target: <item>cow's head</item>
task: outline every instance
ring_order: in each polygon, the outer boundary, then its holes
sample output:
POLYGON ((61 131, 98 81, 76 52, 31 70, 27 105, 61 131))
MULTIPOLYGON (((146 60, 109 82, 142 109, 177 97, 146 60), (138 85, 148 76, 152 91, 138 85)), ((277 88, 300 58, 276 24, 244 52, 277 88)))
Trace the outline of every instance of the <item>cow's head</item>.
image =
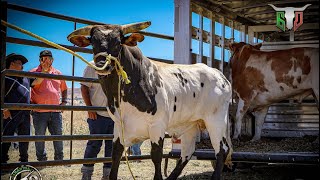
MULTIPOLYGON (((123 45, 136 46, 138 42, 144 41, 144 36, 136 32, 146 28, 151 25, 151 21, 137 23, 125 25, 92 25, 84 27, 74 31, 67 37, 69 41, 76 45, 80 47, 85 47, 91 44, 93 48, 94 58, 95 63, 97 67, 102 67, 106 61, 106 57, 104 56, 106 53, 111 55, 114 57, 118 57, 120 53, 121 49, 123 45), (131 35, 127 36, 124 35, 131 33, 131 35)), ((110 63, 104 70, 98 72, 99 74, 104 75, 110 74, 114 67, 114 62, 110 63)))
POLYGON ((244 42, 240 42, 238 43, 231 43, 229 46, 231 53, 232 51, 232 56, 231 56, 229 61, 231 65, 231 67, 233 63, 238 60, 242 50, 245 47, 251 49, 260 50, 260 49, 262 45, 262 43, 257 44, 255 45, 251 45, 244 42))

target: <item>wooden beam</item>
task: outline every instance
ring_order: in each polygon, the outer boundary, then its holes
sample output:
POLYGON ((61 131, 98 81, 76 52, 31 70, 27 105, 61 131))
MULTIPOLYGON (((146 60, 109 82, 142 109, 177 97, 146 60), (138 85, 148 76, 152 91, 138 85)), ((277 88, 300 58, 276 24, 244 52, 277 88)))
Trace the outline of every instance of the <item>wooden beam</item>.
POLYGON ((190 6, 191 4, 190 0, 174 0, 175 7, 174 12, 174 63, 177 64, 191 64, 191 36, 192 38, 191 29, 191 10, 190 6))

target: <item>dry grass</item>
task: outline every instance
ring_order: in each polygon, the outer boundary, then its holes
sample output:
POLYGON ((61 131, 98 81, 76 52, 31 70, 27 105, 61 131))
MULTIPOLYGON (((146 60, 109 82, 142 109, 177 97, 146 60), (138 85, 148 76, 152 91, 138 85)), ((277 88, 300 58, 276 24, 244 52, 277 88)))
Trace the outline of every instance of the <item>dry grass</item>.
MULTIPOLYGON (((236 180, 259 179, 298 179, 296 178, 308 179, 308 174, 316 177, 313 179, 318 179, 319 173, 314 174, 315 170, 314 169, 290 167, 281 168, 277 167, 268 167, 264 166, 255 166, 250 169, 239 169, 232 173, 223 173, 223 179, 236 180), (295 174, 299 172, 301 174, 295 174)), ((73 165, 69 167, 64 166, 48 167, 40 171, 44 180, 72 180, 81 179, 81 174, 80 169, 82 165, 73 165)), ((213 169, 210 161, 192 160, 187 164, 179 178, 185 180, 210 179, 213 169)), ((153 179, 154 167, 151 160, 142 160, 142 162, 129 162, 136 180, 153 179)), ((74 125, 73 134, 88 134, 89 132, 86 120, 86 112, 74 112, 74 125)), ((73 141, 72 158, 74 159, 83 158, 86 142, 87 141, 73 141)), ((127 180, 132 178, 125 162, 122 162, 119 168, 119 174, 118 179, 127 180)), ((69 111, 63 112, 63 120, 64 134, 70 134, 71 115, 69 111)), ((95 169, 93 179, 96 180, 100 179, 102 175, 102 163, 95 164, 95 169)), ((35 150, 35 146, 32 141, 29 146, 29 161, 36 161, 35 150)), ((52 161, 54 152, 53 149, 52 142, 46 142, 46 147, 48 155, 48 159, 52 161)), ((16 150, 10 149, 9 153, 10 155, 10 162, 18 162, 18 158, 19 152, 16 150)), ((70 159, 70 141, 64 141, 64 149, 65 159, 70 159)), ((150 141, 146 141, 141 145, 142 154, 149 154, 150 150, 150 141)), ((168 153, 171 149, 171 144, 170 139, 166 139, 164 145, 164 153, 168 153)), ((175 160, 169 158, 168 170, 168 174, 175 168, 175 160)), ((97 157, 103 157, 104 152, 103 148, 97 157)), ((9 179, 9 175, 5 175, 0 178, 4 180, 9 179)), ((162 170, 164 166, 164 159, 162 165, 162 170)))

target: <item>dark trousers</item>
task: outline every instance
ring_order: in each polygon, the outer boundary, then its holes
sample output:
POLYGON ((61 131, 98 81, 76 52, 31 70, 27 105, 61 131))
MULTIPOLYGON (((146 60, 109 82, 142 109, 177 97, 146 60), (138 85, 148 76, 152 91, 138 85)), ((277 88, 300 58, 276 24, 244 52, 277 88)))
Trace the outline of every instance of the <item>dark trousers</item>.
MULTIPOLYGON (((32 115, 33 119, 33 123, 35 130, 35 135, 45 135, 47 129, 47 127, 51 135, 62 135, 63 130, 62 123, 62 116, 61 112, 33 112, 32 115)), ((47 154, 45 148, 45 142, 41 141, 43 142, 35 142, 37 160, 40 161, 46 161, 47 159, 47 154)), ((54 151, 54 160, 63 160, 64 155, 63 154, 63 141, 53 141, 54 151)))
MULTIPOLYGON (((90 134, 113 134, 114 127, 114 123, 111 118, 98 115, 97 114, 97 118, 98 119, 94 120, 88 118, 87 121, 89 126, 90 134)), ((86 149, 85 151, 84 158, 96 158, 99 153, 101 149, 102 143, 103 140, 89 140, 87 143, 86 149)), ((112 140, 105 140, 105 151, 104 156, 107 157, 111 157, 112 149, 112 140)), ((111 168, 111 163, 104 163, 104 168, 111 168)), ((94 166, 94 164, 84 164, 84 166, 94 166)))
MULTIPOLYGON (((4 119, 3 122, 3 136, 13 136, 15 131, 17 130, 18 131, 18 135, 30 135, 30 111, 19 111, 18 113, 14 114, 12 114, 12 119, 4 119)), ((29 142, 19 142, 19 149, 20 157, 19 161, 24 162, 28 162, 28 150, 29 142)), ((11 145, 11 143, 2 143, 1 146, 2 146, 1 163, 6 163, 9 159, 8 152, 11 145)))

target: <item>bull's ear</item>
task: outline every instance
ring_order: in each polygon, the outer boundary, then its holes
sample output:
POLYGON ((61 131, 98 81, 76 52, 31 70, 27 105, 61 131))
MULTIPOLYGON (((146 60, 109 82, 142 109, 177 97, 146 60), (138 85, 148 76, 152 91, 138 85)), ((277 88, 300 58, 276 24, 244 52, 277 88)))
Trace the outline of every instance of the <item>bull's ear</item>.
POLYGON ((69 41, 76 45, 80 47, 86 47, 91 44, 90 39, 91 38, 87 38, 84 36, 80 35, 76 35, 71 37, 70 36, 69 41))
POLYGON ((229 46, 230 50, 233 51, 235 50, 236 46, 237 43, 230 43, 229 46))
POLYGON ((262 43, 258 43, 260 44, 257 44, 253 46, 255 49, 260 50, 260 49, 262 45, 262 43))
POLYGON ((125 37, 123 45, 124 44, 125 44, 129 46, 136 46, 137 44, 137 42, 142 42, 144 40, 144 36, 138 33, 132 33, 129 37, 125 37))

